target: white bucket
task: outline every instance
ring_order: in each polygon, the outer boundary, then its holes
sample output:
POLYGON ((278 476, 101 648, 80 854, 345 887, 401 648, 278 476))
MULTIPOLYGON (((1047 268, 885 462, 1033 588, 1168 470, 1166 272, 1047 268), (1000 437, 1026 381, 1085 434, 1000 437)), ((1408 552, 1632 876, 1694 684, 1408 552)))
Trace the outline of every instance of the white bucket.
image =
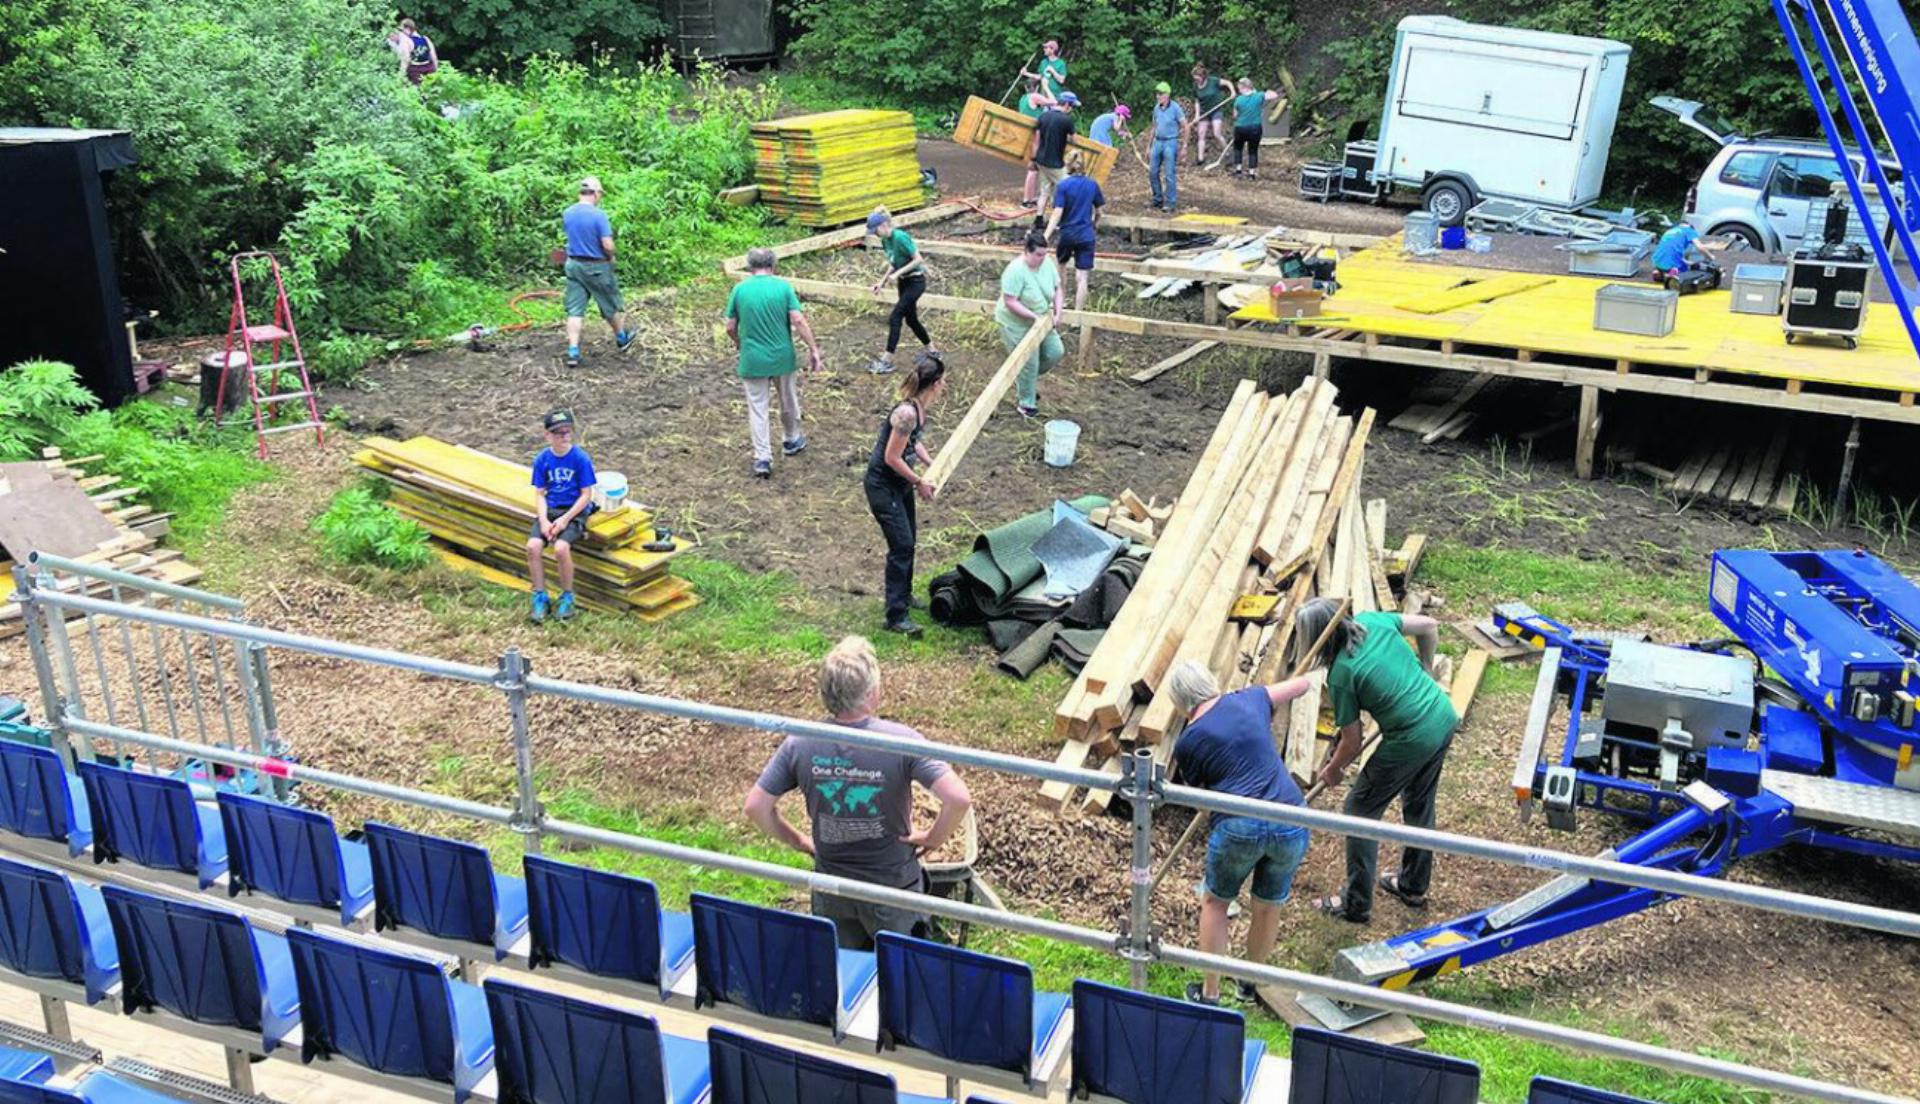
POLYGON ((602 514, 617 514, 627 506, 628 486, 626 478, 622 473, 608 471, 598 473, 594 495, 595 504, 602 514))
POLYGON ((1062 468, 1071 466, 1074 460, 1081 427, 1071 420, 1055 419, 1045 423, 1044 461, 1049 465, 1062 468))

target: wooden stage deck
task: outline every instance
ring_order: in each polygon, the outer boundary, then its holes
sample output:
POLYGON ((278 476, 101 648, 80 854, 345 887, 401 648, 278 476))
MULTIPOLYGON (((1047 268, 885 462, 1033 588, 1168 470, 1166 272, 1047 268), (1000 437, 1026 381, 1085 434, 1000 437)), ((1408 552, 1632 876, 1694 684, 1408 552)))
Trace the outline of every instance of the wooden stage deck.
MULTIPOLYGON (((1848 350, 1838 342, 1810 339, 1787 345, 1778 317, 1732 313, 1728 290, 1680 297, 1675 331, 1662 339, 1592 329, 1595 292, 1613 281, 1601 278, 1512 272, 1407 260, 1389 243, 1342 258, 1339 269, 1340 290, 1326 302, 1322 316, 1281 325, 1326 328, 1461 346, 1501 348, 1615 361, 1630 366, 1661 366, 1721 376, 1751 376, 1786 382, 1789 393, 1808 383, 1892 393, 1908 405, 1920 387, 1920 364, 1891 303, 1876 303, 1870 311, 1857 349, 1848 350)), ((1230 323, 1277 323, 1266 300, 1260 299, 1230 315, 1230 323)))

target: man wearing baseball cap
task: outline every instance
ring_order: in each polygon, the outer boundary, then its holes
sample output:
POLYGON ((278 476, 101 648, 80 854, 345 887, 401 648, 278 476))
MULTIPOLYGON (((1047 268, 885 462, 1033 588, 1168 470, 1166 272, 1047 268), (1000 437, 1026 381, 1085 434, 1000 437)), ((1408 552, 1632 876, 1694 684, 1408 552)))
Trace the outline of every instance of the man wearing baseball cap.
POLYGON ((1156 100, 1152 111, 1150 134, 1151 138, 1150 179, 1153 197, 1151 207, 1163 210, 1169 218, 1177 212, 1177 162, 1179 151, 1185 142, 1189 126, 1184 110, 1172 97, 1170 84, 1163 81, 1155 86, 1156 100))
POLYGON ((574 422, 570 412, 558 408, 545 416, 543 423, 548 445, 533 460, 531 478, 535 499, 535 519, 526 545, 532 596, 530 619, 537 623, 545 620, 550 610, 560 620, 570 619, 575 611, 573 546, 584 537, 587 517, 592 513, 591 493, 596 485, 595 469, 585 450, 572 445, 574 422), (560 576, 561 593, 556 603, 551 601, 545 586, 544 554, 549 547, 553 553, 560 576))
POLYGON ((1065 154, 1074 129, 1070 113, 1079 103, 1077 95, 1069 91, 1062 91, 1057 96, 1055 106, 1043 112, 1036 122, 1035 134, 1029 155, 1030 167, 1038 172, 1041 182, 1039 211, 1033 224, 1037 227, 1043 224, 1045 213, 1052 205, 1054 188, 1066 177, 1065 154))
POLYGON ((604 189, 596 176, 588 175, 579 182, 579 201, 563 212, 566 247, 564 298, 568 344, 566 363, 571 369, 581 365, 580 342, 588 301, 592 300, 613 330, 618 348, 624 352, 634 340, 625 327, 621 297, 613 267, 614 239, 610 220, 599 205, 604 189))

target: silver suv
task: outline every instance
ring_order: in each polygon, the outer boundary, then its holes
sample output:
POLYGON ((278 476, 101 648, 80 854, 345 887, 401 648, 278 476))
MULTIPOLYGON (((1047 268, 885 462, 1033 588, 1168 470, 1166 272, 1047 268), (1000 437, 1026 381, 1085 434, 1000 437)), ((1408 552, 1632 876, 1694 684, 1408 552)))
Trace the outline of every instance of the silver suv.
MULTIPOLYGON (((1707 235, 1731 235, 1745 240, 1750 249, 1773 253, 1791 253, 1805 235, 1811 204, 1829 198, 1844 178, 1830 146, 1823 140, 1744 137, 1727 120, 1697 102, 1661 96, 1649 101, 1722 147, 1686 196, 1684 221, 1707 235)), ((1870 207, 1873 226, 1891 229, 1869 181, 1870 207)), ((1897 164, 1884 158, 1880 164, 1896 187, 1902 178, 1897 164)), ((1857 173, 1865 169, 1856 150, 1849 156, 1857 173)), ((1854 230, 1859 231, 1858 213, 1853 215, 1854 230)))

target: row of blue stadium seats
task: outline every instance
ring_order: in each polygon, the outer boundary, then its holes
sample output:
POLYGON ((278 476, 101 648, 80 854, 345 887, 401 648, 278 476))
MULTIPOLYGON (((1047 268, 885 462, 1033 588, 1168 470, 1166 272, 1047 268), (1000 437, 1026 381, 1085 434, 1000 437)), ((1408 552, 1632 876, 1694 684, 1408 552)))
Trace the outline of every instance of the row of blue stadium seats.
MULTIPOLYGON (((665 911, 647 881, 528 855, 524 880, 497 874, 484 848, 369 822, 364 843, 341 838, 325 815, 225 791, 208 811, 183 780, 101 764, 83 764, 76 782, 50 750, 0 743, 0 827, 31 838, 63 840, 70 854, 84 853, 90 841, 97 861, 119 858, 179 871, 191 861, 199 888, 224 880, 230 893, 259 893, 349 923, 372 909, 378 927, 394 935, 421 934, 433 945, 492 947, 497 959, 522 946, 528 966, 566 971, 585 983, 663 1000, 678 989, 702 1007, 739 1012, 777 1028, 808 1024, 843 1042, 864 1009, 873 1021, 855 1036, 971 1074, 990 1071, 1029 1089, 1051 1083, 1071 1043, 1075 1085, 1133 1101, 1253 1099, 1264 1045, 1246 1038, 1240 1015, 1078 981, 1071 1005, 1066 994, 1036 992, 1025 964, 903 937, 884 936, 876 953, 838 950, 828 921, 695 894, 690 915, 665 911), (210 879, 204 861, 216 855, 226 868, 210 879)), ((186 946, 171 925, 227 931, 229 949, 252 945, 259 964, 260 1037, 252 1049, 267 1054, 300 1019, 297 956, 284 938, 253 928, 238 914, 109 887, 105 894, 50 870, 32 877, 62 879, 83 922, 57 974, 82 985, 89 1004, 106 995, 116 945, 142 947, 168 932, 170 947, 186 946)), ((178 961, 153 961, 122 968, 133 1011, 158 1005, 185 1019, 205 1019, 205 1000, 230 1009, 233 983, 160 1001, 142 978, 182 975, 178 961)), ((46 977, 47 963, 7 954, 9 969, 46 977)), ((35 869, 10 863, 0 886, 35 869)), ((203 960, 187 971, 209 985, 203 960)), ((9 930, 0 934, 9 951, 21 945, 9 930)), ((325 937, 295 931, 295 945, 325 937)), ((1409 1051, 1413 1060, 1448 1061, 1409 1051)))

